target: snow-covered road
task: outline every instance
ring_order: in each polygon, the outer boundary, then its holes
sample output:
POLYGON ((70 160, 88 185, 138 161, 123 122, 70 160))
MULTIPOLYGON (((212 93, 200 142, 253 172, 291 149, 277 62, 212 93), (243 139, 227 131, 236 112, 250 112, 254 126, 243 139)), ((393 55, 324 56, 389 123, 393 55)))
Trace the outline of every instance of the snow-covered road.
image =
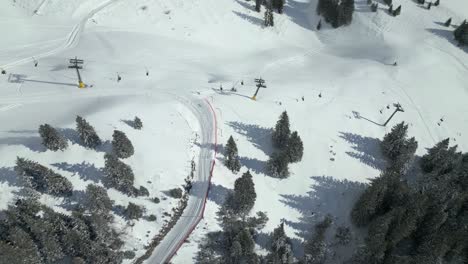
POLYGON ((192 110, 199 122, 201 130, 200 140, 199 143, 201 147, 199 158, 196 167, 197 178, 194 180, 189 199, 188 204, 182 216, 171 230, 153 252, 153 254, 147 259, 145 263, 168 263, 172 257, 177 251, 196 226, 203 216, 204 209, 211 176, 215 152, 216 154, 216 117, 210 102, 207 100, 192 98, 191 99, 179 97, 177 99, 192 110))

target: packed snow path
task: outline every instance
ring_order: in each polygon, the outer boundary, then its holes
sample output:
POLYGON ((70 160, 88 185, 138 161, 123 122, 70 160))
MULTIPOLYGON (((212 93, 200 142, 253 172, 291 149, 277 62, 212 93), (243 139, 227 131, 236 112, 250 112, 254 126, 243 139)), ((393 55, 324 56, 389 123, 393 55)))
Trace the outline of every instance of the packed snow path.
POLYGON ((198 162, 196 165, 197 178, 193 181, 193 186, 190 191, 190 195, 187 206, 183 214, 176 224, 156 248, 145 263, 168 263, 170 259, 177 251, 187 238, 203 216, 206 198, 210 182, 210 177, 213 164, 214 156, 216 145, 216 120, 215 113, 209 102, 201 99, 188 99, 179 97, 178 100, 191 109, 197 118, 200 124, 201 132, 199 139, 199 143, 201 147, 198 162))

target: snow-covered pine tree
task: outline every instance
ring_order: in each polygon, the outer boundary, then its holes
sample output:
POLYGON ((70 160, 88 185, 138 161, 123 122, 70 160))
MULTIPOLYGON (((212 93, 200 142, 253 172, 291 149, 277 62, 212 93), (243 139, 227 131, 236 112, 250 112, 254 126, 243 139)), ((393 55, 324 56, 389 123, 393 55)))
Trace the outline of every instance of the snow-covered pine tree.
POLYGON ((81 116, 77 116, 76 119, 76 128, 80 138, 83 142, 86 147, 94 149, 102 143, 94 128, 83 118, 81 116))
POLYGON ((73 191, 73 187, 70 181, 62 176, 58 174, 44 166, 36 162, 23 158, 17 157, 15 171, 21 178, 27 186, 40 192, 44 192, 52 195, 63 196, 71 196, 73 191))
POLYGON ((264 0, 255 0, 255 10, 256 12, 260 12, 261 10, 261 5, 263 1, 264 0))
POLYGON ((381 148, 384 155, 393 162, 397 160, 400 155, 404 154, 410 141, 407 138, 408 125, 402 122, 392 127, 391 132, 386 134, 381 144, 381 148))
POLYGON ((428 153, 421 158, 421 166, 423 170, 427 173, 433 172, 439 175, 445 174, 451 172, 461 162, 462 156, 461 152, 457 152, 457 146, 449 147, 450 141, 449 137, 448 138, 438 143, 433 147, 428 150, 428 153))
POLYGON ((286 148, 291 134, 290 127, 289 119, 288 115, 286 111, 284 111, 280 116, 279 120, 277 122, 274 130, 272 134, 272 141, 274 146, 281 149, 285 149, 286 148))
POLYGON ((454 35, 456 40, 462 45, 464 45, 468 44, 468 24, 466 20, 464 20, 454 31, 454 35))
POLYGON ((271 3, 268 3, 266 6, 266 8, 264 16, 264 23, 265 27, 267 27, 274 26, 274 22, 273 11, 271 5, 271 3))
POLYGON ((133 155, 134 153, 134 148, 131 142, 127 137, 124 132, 118 130, 114 130, 113 137, 112 145, 113 147, 113 151, 118 158, 127 158, 133 155))
POLYGON ((106 178, 105 183, 114 188, 127 194, 134 195, 137 189, 133 187, 134 180, 134 175, 132 170, 130 166, 124 163, 118 159, 118 157, 112 154, 106 153, 104 157, 105 161, 104 173, 106 178))
POLYGON ((240 178, 236 179, 234 186, 234 192, 232 202, 232 208, 236 214, 241 214, 243 219, 250 211, 255 203, 256 197, 255 187, 252 178, 252 176, 248 170, 240 178))
POLYGON ((224 163, 228 169, 229 168, 232 172, 237 173, 240 169, 240 163, 238 154, 238 150, 235 142, 232 136, 230 136, 227 143, 225 147, 225 159, 224 163))
POLYGON ((137 220, 143 216, 143 209, 141 208, 142 207, 131 202, 130 201, 124 213, 127 218, 132 220, 135 219, 137 220))
POLYGON ((63 150, 67 148, 68 147, 68 143, 66 139, 58 133, 58 131, 54 128, 48 124, 44 124, 39 126, 39 133, 43 141, 43 145, 48 149, 54 151, 63 150))
POLYGON ((300 137, 297 132, 298 131, 294 131, 291 135, 288 144, 287 149, 286 151, 289 158, 289 162, 293 163, 301 161, 302 159, 304 147, 303 148, 303 143, 300 137))
POLYGON ((85 208, 92 213, 106 215, 109 213, 113 205, 113 201, 109 197, 106 189, 100 186, 92 184, 89 184, 86 189, 86 195, 84 204, 85 208))
POLYGON ((286 234, 284 230, 284 223, 281 223, 278 227, 274 229, 271 235, 270 247, 271 253, 267 257, 268 263, 275 264, 292 264, 294 259, 293 257, 292 246, 290 238, 286 234))
POLYGON ((272 155, 268 161, 265 169, 266 169, 267 174, 273 177, 278 178, 287 178, 289 175, 289 171, 288 164, 290 159, 288 155, 285 151, 279 151, 281 152, 276 152, 272 154, 272 155))
POLYGON ((440 2, 440 0, 436 0, 434 3, 434 6, 439 6, 440 2))
POLYGON ((139 117, 135 117, 133 123, 135 129, 140 130, 142 129, 143 125, 141 119, 139 117))
POLYGON ((401 11, 401 5, 400 5, 394 10, 393 15, 393 16, 397 16, 400 15, 401 11))
POLYGON ((444 26, 449 27, 451 25, 452 19, 453 18, 449 18, 444 24, 444 26))

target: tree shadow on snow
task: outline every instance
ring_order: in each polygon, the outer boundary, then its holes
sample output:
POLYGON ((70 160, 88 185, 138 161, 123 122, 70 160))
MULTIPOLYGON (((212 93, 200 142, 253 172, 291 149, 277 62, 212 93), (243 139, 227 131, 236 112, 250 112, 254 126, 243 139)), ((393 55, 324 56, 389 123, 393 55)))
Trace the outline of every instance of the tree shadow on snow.
MULTIPOLYGON (((68 128, 57 128, 57 131, 65 138, 69 140, 72 144, 76 144, 80 146, 85 147, 80 137, 78 132, 74 129, 68 128)), ((106 153, 110 153, 112 150, 112 146, 111 141, 107 140, 102 142, 102 144, 96 147, 95 151, 100 152, 106 153)))
POLYGON ((229 189, 224 187, 224 186, 213 184, 211 184, 209 193, 208 198, 208 200, 215 202, 217 205, 222 206, 227 196, 232 190, 229 189))
POLYGON ((207 143, 201 144, 197 142, 193 144, 201 148, 205 149, 214 150, 216 146, 217 153, 225 154, 224 153, 224 146, 222 144, 218 144, 216 145, 213 143, 207 143))
POLYGON ((103 170, 99 168, 97 168, 92 164, 84 162, 80 164, 71 164, 65 162, 61 163, 56 163, 51 165, 62 170, 73 173, 74 175, 78 175, 82 180, 89 181, 94 181, 92 182, 98 183, 103 180, 104 174, 103 170))
POLYGON ((249 15, 241 13, 236 11, 232 11, 234 14, 247 21, 253 24, 254 25, 259 26, 263 26, 263 20, 260 19, 256 17, 249 15))
POLYGON ((232 127, 236 132, 244 136, 258 149, 264 152, 267 156, 271 156, 273 149, 271 141, 271 137, 273 130, 270 128, 266 128, 255 125, 247 124, 239 122, 229 122, 228 125, 232 127))
POLYGON ((333 218, 334 225, 351 225, 350 215, 353 205, 365 189, 366 185, 362 183, 345 180, 337 180, 331 177, 319 176, 310 177, 315 181, 307 195, 282 195, 282 202, 302 214, 298 222, 290 221, 286 220, 285 223, 297 230, 296 235, 304 239, 311 237, 311 230, 314 224, 322 220, 326 215, 330 214, 333 218))
POLYGON ((0 169, 0 183, 8 183, 8 185, 16 187, 20 187, 20 184, 19 179, 17 174, 12 167, 3 167, 1 168, 0 169))
POLYGON ((10 137, 0 138, 0 145, 22 145, 34 152, 44 152, 48 150, 45 147, 42 143, 42 139, 38 136, 12 136, 14 137, 10 137))
POLYGON ((437 36, 445 39, 451 43, 456 47, 467 53, 468 53, 468 47, 466 46, 460 46, 456 40, 455 39, 453 34, 453 30, 441 29, 429 28, 431 29, 425 29, 429 32, 437 36))
POLYGON ((381 152, 380 147, 381 141, 377 138, 367 137, 351 133, 341 132, 339 137, 343 139, 352 144, 352 148, 355 152, 345 152, 350 156, 375 169, 382 171, 386 168, 387 163, 381 152))
POLYGON ((120 120, 122 122, 129 126, 129 127, 134 128, 135 128, 135 124, 134 120, 122 120, 124 119, 120 120))
POLYGON ((248 169, 249 170, 254 172, 258 174, 263 173, 261 174, 265 174, 265 169, 267 162, 256 159, 254 159, 246 157, 240 157, 239 159, 242 166, 246 166, 248 169))

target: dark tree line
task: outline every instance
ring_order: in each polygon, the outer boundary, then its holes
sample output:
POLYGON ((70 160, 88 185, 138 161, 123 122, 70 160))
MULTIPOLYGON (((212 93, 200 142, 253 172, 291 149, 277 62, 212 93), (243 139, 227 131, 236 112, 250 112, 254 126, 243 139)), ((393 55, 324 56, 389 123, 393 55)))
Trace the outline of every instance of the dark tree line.
POLYGON ((322 15, 327 23, 329 23, 335 28, 345 25, 349 25, 352 21, 354 10, 354 0, 319 0, 317 6, 316 10, 318 15, 322 15))
POLYGON ((289 119, 286 111, 281 114, 281 115, 272 133, 272 142, 276 150, 272 155, 267 163, 266 170, 269 175, 279 178, 285 178, 289 176, 288 164, 298 162, 302 160, 303 152, 303 143, 296 130, 291 133, 289 119))
POLYGON ((399 123, 389 134, 385 136, 382 148, 387 157, 391 157, 391 165, 377 178, 372 180, 370 185, 355 204, 351 216, 354 223, 358 226, 365 226, 369 230, 366 242, 356 253, 350 263, 465 263, 468 259, 468 153, 462 153, 457 150, 457 146, 449 146, 449 139, 443 140, 427 151, 418 164, 422 171, 418 181, 411 185, 406 181, 405 172, 402 168, 408 165, 401 160, 409 161, 414 153, 417 143, 413 138, 408 139, 406 135, 407 126, 399 123))

